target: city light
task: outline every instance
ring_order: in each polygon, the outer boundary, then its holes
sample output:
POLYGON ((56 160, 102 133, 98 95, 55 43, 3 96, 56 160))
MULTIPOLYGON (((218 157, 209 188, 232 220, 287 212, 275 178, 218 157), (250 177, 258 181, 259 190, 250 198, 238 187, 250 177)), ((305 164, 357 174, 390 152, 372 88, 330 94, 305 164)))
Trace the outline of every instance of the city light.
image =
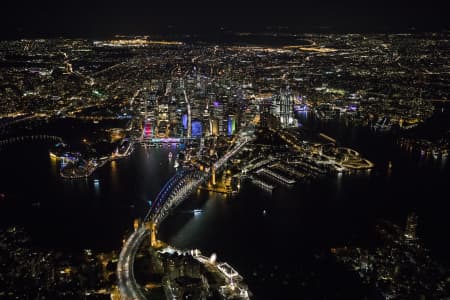
MULTIPOLYGON (((268 23, 255 32, 238 24, 239 13, 232 15, 236 28, 222 24, 216 33, 209 14, 194 18, 182 26, 152 26, 152 35, 123 35, 90 33, 89 37, 56 36, 37 29, 29 34, 24 26, 3 29, 12 37, 0 41, 0 183, 0 267, 0 299, 64 299, 103 298, 137 300, 158 298, 177 299, 357 299, 448 299, 447 239, 446 196, 448 192, 450 132, 449 32, 411 30, 401 34, 381 29, 372 34, 348 20, 353 33, 342 33, 335 27, 313 27, 307 33, 288 23, 305 18, 290 19, 274 11, 270 13, 288 21, 285 27, 268 23), (201 22, 206 33, 188 31, 189 23, 201 22), (38 33, 49 38, 23 38, 38 33), (216 252, 228 261, 219 261, 216 252)), ((99 24, 125 24, 126 16, 114 17, 121 22, 105 22, 112 5, 102 6, 106 13, 96 15, 99 24)), ((76 18, 71 7, 63 21, 87 27, 90 17, 76 18)), ((69 30, 52 16, 50 29, 69 30)), ((143 12, 172 11, 154 5, 143 12)), ((158 19, 147 15, 146 19, 158 24, 158 19)), ((240 6, 228 5, 239 12, 240 6)), ((248 15, 248 25, 255 18, 248 15)), ((95 4, 85 10, 95 10, 95 4)))

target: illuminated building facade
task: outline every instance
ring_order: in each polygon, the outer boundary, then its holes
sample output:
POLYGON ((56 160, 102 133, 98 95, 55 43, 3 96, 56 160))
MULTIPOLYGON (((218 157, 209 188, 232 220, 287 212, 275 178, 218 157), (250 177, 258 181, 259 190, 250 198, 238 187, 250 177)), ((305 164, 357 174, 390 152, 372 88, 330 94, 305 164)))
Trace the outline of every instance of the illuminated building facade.
POLYGON ((236 129, 236 116, 234 115, 229 115, 228 118, 228 129, 227 131, 228 135, 233 135, 235 133, 236 129))
POLYGON ((294 121, 295 121, 293 113, 293 103, 294 97, 288 87, 287 89, 283 90, 281 90, 277 100, 277 108, 279 120, 281 128, 284 128, 289 127, 294 125, 294 121))

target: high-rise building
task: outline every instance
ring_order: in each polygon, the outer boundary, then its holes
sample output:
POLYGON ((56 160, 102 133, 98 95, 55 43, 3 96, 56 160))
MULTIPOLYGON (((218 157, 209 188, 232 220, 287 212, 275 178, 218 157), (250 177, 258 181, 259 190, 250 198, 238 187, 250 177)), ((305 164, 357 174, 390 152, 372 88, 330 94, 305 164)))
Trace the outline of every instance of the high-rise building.
POLYGON ((152 138, 153 136, 152 124, 151 121, 147 120, 146 120, 144 125, 143 138, 145 139, 152 138))
POLYGON ((218 120, 214 118, 211 118, 210 121, 210 129, 211 135, 216 136, 220 135, 219 134, 218 124, 218 120))
POLYGON ((296 121, 293 114, 294 96, 288 88, 280 90, 278 95, 273 96, 270 98, 262 99, 259 106, 260 112, 260 127, 281 128, 285 128, 293 126, 296 124, 296 121))
POLYGON ((233 135, 235 133, 236 129, 236 116, 234 115, 229 115, 228 118, 228 129, 227 131, 228 135, 233 135))
POLYGON ((284 128, 289 127, 294 125, 294 121, 295 121, 293 113, 293 101, 294 97, 289 88, 280 91, 278 102, 279 108, 279 119, 281 128, 284 128))
POLYGON ((416 233, 418 219, 417 215, 413 212, 408 215, 406 223, 404 235, 407 241, 408 240, 414 240, 417 238, 416 233))
POLYGON ((272 101, 269 99, 263 99, 260 104, 259 106, 260 112, 260 126, 264 128, 267 128, 269 124, 269 119, 271 115, 271 111, 272 101))
POLYGON ((227 131, 227 118, 225 117, 224 106, 223 104, 217 101, 216 101, 214 102, 213 103, 213 111, 212 109, 213 115, 215 120, 217 120, 218 130, 218 134, 221 135, 226 135, 227 131))
POLYGON ((201 137, 203 133, 202 122, 199 120, 194 120, 192 123, 192 136, 195 137, 201 137))

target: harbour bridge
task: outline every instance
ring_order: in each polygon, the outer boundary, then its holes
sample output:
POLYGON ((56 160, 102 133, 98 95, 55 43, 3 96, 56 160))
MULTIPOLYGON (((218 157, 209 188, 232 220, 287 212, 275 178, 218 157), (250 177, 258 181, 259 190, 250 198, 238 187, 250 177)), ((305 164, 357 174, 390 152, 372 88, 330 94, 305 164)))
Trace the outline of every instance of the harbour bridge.
POLYGON ((159 226, 169 213, 191 194, 201 184, 208 180, 215 171, 221 169, 229 159, 241 150, 252 138, 245 134, 240 134, 234 146, 220 159, 215 164, 212 170, 202 171, 196 169, 192 167, 180 170, 168 181, 160 191, 142 222, 129 237, 124 244, 120 253, 117 267, 118 285, 121 299, 146 299, 134 277, 133 265, 136 254, 140 246, 149 236, 152 246, 157 245, 157 231, 159 226))

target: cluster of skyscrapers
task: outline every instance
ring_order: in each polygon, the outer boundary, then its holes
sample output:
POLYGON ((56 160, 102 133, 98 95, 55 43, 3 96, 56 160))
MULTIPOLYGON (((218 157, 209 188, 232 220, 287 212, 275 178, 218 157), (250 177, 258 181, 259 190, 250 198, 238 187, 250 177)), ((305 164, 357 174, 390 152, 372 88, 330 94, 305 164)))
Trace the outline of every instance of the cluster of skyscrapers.
POLYGON ((243 102, 235 90, 219 85, 206 84, 205 80, 198 75, 187 79, 178 78, 174 80, 162 81, 152 81, 150 86, 140 91, 136 98, 140 104, 140 111, 144 121, 144 138, 194 137, 209 136, 227 136, 232 135, 239 129, 242 113, 240 109, 243 102))
POLYGON ((262 100, 260 106, 260 123, 261 127, 266 127, 278 129, 281 128, 285 128, 295 126, 297 123, 293 113, 293 107, 295 99, 295 95, 289 88, 281 89, 278 94, 277 94, 262 100))

